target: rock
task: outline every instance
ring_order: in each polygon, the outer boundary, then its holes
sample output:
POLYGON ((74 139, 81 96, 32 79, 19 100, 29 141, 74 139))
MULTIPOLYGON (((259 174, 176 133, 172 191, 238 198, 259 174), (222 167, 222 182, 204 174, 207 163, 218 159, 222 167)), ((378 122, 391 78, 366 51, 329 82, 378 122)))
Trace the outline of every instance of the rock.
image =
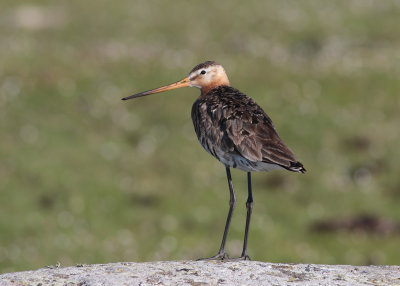
POLYGON ((254 261, 232 261, 228 262, 216 261, 167 261, 163 262, 157 262, 135 263, 131 262, 90 265, 80 265, 73 267, 62 267, 44 268, 33 271, 0 274, 0 285, 82 285, 197 285, 308 285, 400 285, 400 266, 359 266, 337 265, 292 264, 279 264, 254 261))

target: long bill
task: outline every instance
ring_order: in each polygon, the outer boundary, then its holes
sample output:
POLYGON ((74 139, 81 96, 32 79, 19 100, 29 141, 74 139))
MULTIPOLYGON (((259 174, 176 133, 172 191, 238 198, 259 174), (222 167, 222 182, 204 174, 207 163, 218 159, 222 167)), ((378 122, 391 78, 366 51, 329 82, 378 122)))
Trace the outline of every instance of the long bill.
POLYGON ((183 79, 174 83, 158 88, 146 91, 139 93, 126 97, 122 98, 122 100, 126 100, 139 97, 145 96, 149 95, 166 91, 174 89, 176 89, 189 86, 189 82, 191 81, 187 77, 183 79))

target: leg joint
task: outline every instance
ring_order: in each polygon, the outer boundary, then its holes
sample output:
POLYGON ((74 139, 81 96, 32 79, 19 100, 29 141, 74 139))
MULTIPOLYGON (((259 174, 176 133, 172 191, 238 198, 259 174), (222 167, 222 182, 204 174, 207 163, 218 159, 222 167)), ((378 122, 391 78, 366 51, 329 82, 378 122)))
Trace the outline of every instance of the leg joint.
POLYGON ((246 204, 247 209, 248 208, 252 208, 253 206, 253 201, 247 201, 246 204))

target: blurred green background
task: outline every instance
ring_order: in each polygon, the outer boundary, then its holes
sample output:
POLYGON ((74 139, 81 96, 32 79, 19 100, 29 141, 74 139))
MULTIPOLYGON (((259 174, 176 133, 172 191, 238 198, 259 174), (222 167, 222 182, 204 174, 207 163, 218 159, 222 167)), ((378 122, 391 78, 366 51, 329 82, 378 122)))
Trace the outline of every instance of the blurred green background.
MULTIPOLYGON (((400 264, 398 224, 400 217, 400 96, 400 5, 398 1, 120 1, 2 1, 0 18, 0 272, 34 269, 59 262, 63 265, 133 261, 194 259, 214 255, 219 247, 228 208, 229 197, 224 167, 202 149, 197 140, 190 117, 191 105, 199 94, 198 89, 183 89, 126 102, 120 101, 122 97, 181 79, 197 64, 206 60, 215 60, 225 67, 232 85, 255 99, 272 118, 281 136, 309 171, 304 175, 281 171, 252 174, 255 204, 249 242, 249 253, 253 260, 280 262, 367 264, 400 264), (347 219, 365 216, 375 218, 376 227, 344 227, 327 232, 315 226, 321 223, 346 224, 347 219)), ((234 170, 232 174, 238 202, 227 244, 228 252, 233 256, 240 255, 245 221, 246 173, 234 170)))

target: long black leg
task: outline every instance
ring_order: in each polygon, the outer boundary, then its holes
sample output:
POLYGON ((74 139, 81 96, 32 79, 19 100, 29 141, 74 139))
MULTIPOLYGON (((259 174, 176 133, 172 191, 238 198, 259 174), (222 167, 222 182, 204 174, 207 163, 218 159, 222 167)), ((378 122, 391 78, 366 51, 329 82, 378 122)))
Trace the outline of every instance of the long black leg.
POLYGON ((248 182, 248 198, 246 203, 247 213, 246 219, 245 234, 244 239, 243 250, 241 256, 242 259, 246 260, 250 260, 250 258, 247 253, 247 249, 248 237, 250 222, 253 206, 252 186, 251 181, 251 172, 247 172, 248 182))
POLYGON ((225 246, 231 220, 233 212, 235 207, 236 201, 236 199, 233 187, 231 175, 229 167, 226 167, 226 170, 229 188, 230 195, 229 206, 229 210, 227 218, 223 236, 220 248, 217 254, 214 256, 207 259, 219 259, 223 260, 224 259, 228 259, 229 257, 225 251, 225 246))
POLYGON ((229 206, 230 206, 224 231, 223 237, 220 248, 218 254, 224 253, 226 256, 225 251, 225 246, 226 240, 228 233, 231 220, 233 212, 235 207, 236 201, 236 199, 233 187, 231 175, 229 167, 226 167, 226 170, 229 188, 230 196, 229 206))

